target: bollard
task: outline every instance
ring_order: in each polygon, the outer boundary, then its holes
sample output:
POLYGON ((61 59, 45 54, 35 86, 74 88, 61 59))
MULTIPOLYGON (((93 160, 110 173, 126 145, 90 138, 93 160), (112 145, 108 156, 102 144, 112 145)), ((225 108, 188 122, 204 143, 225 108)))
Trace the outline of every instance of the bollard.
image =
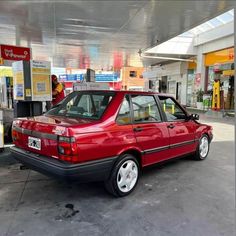
POLYGON ((172 105, 172 114, 176 113, 175 112, 175 105, 172 105))

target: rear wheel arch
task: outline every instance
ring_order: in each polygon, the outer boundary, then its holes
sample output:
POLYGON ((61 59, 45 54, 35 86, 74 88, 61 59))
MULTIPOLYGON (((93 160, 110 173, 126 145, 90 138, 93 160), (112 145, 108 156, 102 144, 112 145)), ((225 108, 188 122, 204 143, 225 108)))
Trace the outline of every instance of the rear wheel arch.
POLYGON ((120 162, 124 157, 125 159, 126 155, 132 155, 138 162, 140 171, 142 168, 142 154, 139 150, 132 148, 133 149, 128 149, 124 151, 119 154, 118 153, 118 157, 117 159, 113 164, 109 174, 109 177, 111 177, 112 173, 118 162, 120 162))
POLYGON ((129 149, 121 153, 120 154, 118 159, 122 158, 125 154, 130 154, 136 158, 140 166, 141 169, 142 165, 142 154, 139 150, 135 149, 129 149))

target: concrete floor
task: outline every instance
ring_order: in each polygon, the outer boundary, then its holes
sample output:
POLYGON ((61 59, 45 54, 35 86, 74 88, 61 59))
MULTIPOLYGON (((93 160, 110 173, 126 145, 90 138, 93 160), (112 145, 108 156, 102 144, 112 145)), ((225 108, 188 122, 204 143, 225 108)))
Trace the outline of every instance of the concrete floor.
POLYGON ((182 236, 216 236, 221 235, 230 236, 235 235, 234 228, 234 203, 235 190, 234 175, 234 124, 232 119, 211 120, 203 120, 214 126, 214 138, 208 158, 204 161, 200 162, 193 161, 186 158, 163 165, 145 170, 135 191, 128 197, 116 199, 106 193, 101 183, 80 184, 66 184, 49 178, 30 170, 20 170, 20 165, 13 160, 6 151, 0 155, 0 236, 25 235, 29 236, 48 235, 58 236, 87 235, 91 236, 96 235, 148 235, 163 236, 167 235, 182 236))

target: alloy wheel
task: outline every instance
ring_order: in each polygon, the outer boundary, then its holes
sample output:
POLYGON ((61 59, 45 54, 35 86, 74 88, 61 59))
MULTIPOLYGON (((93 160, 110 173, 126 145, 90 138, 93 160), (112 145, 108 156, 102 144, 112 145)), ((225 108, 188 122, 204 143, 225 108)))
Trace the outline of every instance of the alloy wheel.
POLYGON ((129 192, 135 185, 138 179, 138 167, 136 163, 132 160, 127 160, 121 165, 118 171, 117 178, 117 185, 120 191, 124 193, 129 192))
POLYGON ((200 155, 203 159, 204 158, 207 156, 209 148, 209 142, 207 137, 205 136, 200 140, 200 144, 199 149, 200 155))

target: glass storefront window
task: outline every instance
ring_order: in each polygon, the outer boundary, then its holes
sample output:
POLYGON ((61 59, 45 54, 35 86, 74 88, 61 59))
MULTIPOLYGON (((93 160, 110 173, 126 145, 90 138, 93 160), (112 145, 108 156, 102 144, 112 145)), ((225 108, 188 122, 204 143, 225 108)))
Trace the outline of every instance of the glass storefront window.
POLYGON ((213 66, 209 66, 208 71, 208 76, 207 87, 207 91, 211 91, 213 89, 214 75, 214 67, 213 66))
POLYGON ((168 93, 175 95, 176 87, 176 81, 168 81, 168 93))
MULTIPOLYGON (((221 86, 220 85, 221 95, 221 108, 226 110, 230 110, 234 109, 234 76, 230 74, 233 73, 234 68, 234 64, 232 63, 224 63, 219 65, 220 73, 218 76, 220 80, 221 86), (222 100, 223 102, 225 104, 222 104, 222 100)), ((207 67, 206 68, 207 72, 206 81, 206 88, 208 92, 213 90, 214 79, 216 78, 216 75, 214 71, 214 65, 207 67)))
POLYGON ((187 78, 187 98, 186 105, 188 106, 192 106, 193 104, 193 96, 194 84, 195 74, 193 69, 189 69, 188 71, 187 78))

